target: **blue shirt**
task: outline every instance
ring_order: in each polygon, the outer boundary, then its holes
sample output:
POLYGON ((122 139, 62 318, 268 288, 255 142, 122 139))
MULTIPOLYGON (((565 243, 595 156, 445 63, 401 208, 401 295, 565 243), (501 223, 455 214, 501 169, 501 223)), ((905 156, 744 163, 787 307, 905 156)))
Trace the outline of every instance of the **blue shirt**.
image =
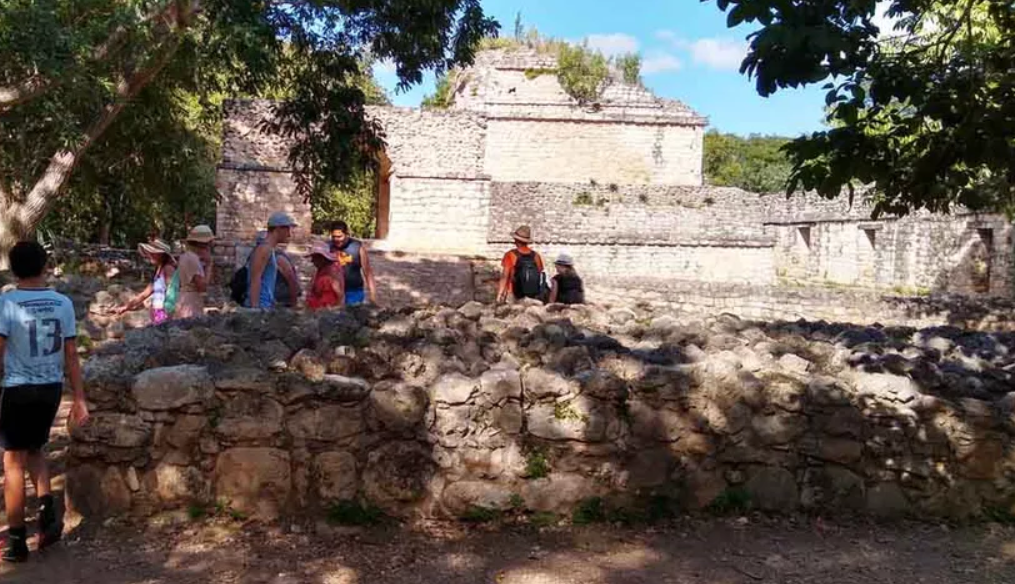
MULTIPOLYGON (((275 302, 275 290, 278 273, 276 253, 273 249, 270 255, 269 259, 265 266, 261 279, 260 299, 259 308, 266 309, 274 308, 275 302)), ((248 290, 247 307, 251 306, 251 299, 249 293, 251 289, 252 267, 253 252, 248 262, 248 290)))
POLYGON ((64 341, 76 338, 76 323, 74 309, 71 300, 51 289, 17 289, 0 297, 0 337, 6 338, 3 387, 64 383, 64 341))

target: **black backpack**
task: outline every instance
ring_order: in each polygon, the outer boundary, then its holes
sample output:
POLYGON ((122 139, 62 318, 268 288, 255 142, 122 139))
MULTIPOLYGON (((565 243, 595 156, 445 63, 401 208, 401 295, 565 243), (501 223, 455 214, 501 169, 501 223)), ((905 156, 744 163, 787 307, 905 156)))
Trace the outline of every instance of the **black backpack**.
POLYGON ((533 298, 540 299, 544 294, 545 284, 544 275, 537 263, 535 252, 523 254, 515 250, 514 253, 516 258, 513 281, 513 292, 516 298, 533 298))
POLYGON ((228 286, 230 290, 230 296, 233 301, 242 306, 246 299, 248 292, 248 288, 249 270, 246 264, 235 272, 228 286))

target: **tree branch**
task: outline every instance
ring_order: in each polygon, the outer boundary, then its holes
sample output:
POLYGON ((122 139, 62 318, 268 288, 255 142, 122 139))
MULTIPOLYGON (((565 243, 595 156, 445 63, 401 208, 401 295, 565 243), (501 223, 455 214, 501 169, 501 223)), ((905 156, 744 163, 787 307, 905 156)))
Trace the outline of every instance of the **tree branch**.
POLYGON ((6 87, 0 87, 0 113, 14 107, 32 100, 46 93, 55 83, 52 79, 42 77, 38 75, 32 75, 32 76, 14 85, 6 87))
MULTIPOLYGON (((104 42, 91 51, 88 60, 95 62, 106 60, 119 49, 127 38, 132 27, 141 26, 154 22, 165 25, 174 33, 190 25, 194 16, 201 11, 199 0, 167 0, 166 4, 146 15, 139 21, 130 27, 123 25, 117 27, 104 42)), ((60 84, 61 80, 35 74, 27 79, 8 87, 0 87, 0 114, 10 109, 38 98, 60 84)))
POLYGON ((25 226, 34 226, 42 219, 59 196, 77 165, 87 150, 100 138, 126 106, 171 60, 179 46, 181 40, 179 35, 175 35, 163 42, 147 66, 136 71, 128 77, 121 80, 117 87, 115 100, 106 106, 86 132, 81 142, 73 148, 58 152, 52 157, 48 166, 26 197, 15 220, 25 226))

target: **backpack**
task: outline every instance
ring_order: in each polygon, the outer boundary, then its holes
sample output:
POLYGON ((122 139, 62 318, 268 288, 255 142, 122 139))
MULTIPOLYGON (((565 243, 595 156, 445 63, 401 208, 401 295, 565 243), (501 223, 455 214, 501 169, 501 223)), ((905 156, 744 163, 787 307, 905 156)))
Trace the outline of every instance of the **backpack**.
POLYGON ((230 292, 230 298, 239 305, 243 305, 246 299, 248 292, 248 285, 249 271, 248 266, 245 264, 235 272, 228 285, 230 292))
POLYGON ((175 312, 178 301, 180 286, 179 269, 176 269, 167 288, 164 301, 164 309, 167 315, 172 316, 175 312))
POLYGON ((513 291, 516 298, 533 298, 540 299, 544 294, 546 287, 545 276, 537 263, 535 252, 524 254, 513 250, 516 258, 513 281, 513 291))

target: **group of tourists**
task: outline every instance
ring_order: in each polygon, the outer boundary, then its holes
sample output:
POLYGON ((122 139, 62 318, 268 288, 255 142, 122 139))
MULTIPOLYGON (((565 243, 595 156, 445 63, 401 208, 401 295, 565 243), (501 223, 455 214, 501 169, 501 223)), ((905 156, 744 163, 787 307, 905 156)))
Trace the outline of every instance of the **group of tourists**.
POLYGON ((497 299, 499 303, 507 302, 509 296, 517 300, 529 298, 553 304, 581 304, 585 302, 583 283, 576 270, 573 258, 566 254, 560 254, 556 259, 554 265, 556 273, 548 285, 542 258, 539 253, 531 249, 532 238, 531 227, 521 226, 512 233, 515 248, 504 254, 502 261, 502 273, 498 288, 497 299))
MULTIPOLYGON (((330 241, 315 244, 307 255, 316 270, 305 304, 312 310, 376 303, 376 287, 367 251, 361 241, 351 237, 348 225, 342 221, 336 221, 329 229, 330 241)), ((233 299, 248 309, 270 309, 282 306, 296 307, 302 294, 294 262, 280 247, 288 243, 297 224, 291 216, 284 212, 276 212, 269 217, 266 231, 259 238, 245 265, 236 274, 232 288, 233 299)))
MULTIPOLYGON (((117 315, 140 309, 148 303, 152 324, 159 324, 171 319, 191 318, 204 314, 206 293, 213 282, 214 271, 210 249, 216 237, 210 227, 202 225, 192 228, 185 239, 186 251, 176 259, 170 245, 158 238, 139 245, 138 251, 155 267, 154 276, 146 288, 125 304, 114 310, 117 315)), ((264 231, 258 232, 252 252, 229 284, 232 298, 245 309, 264 309, 298 306, 303 295, 295 259, 285 249, 297 227, 295 220, 286 212, 276 212, 269 217, 264 231)), ((351 237, 348 224, 338 220, 329 228, 330 241, 314 245, 306 257, 317 269, 304 303, 310 309, 338 308, 367 302, 376 303, 376 288, 367 250, 361 241, 351 237)))

